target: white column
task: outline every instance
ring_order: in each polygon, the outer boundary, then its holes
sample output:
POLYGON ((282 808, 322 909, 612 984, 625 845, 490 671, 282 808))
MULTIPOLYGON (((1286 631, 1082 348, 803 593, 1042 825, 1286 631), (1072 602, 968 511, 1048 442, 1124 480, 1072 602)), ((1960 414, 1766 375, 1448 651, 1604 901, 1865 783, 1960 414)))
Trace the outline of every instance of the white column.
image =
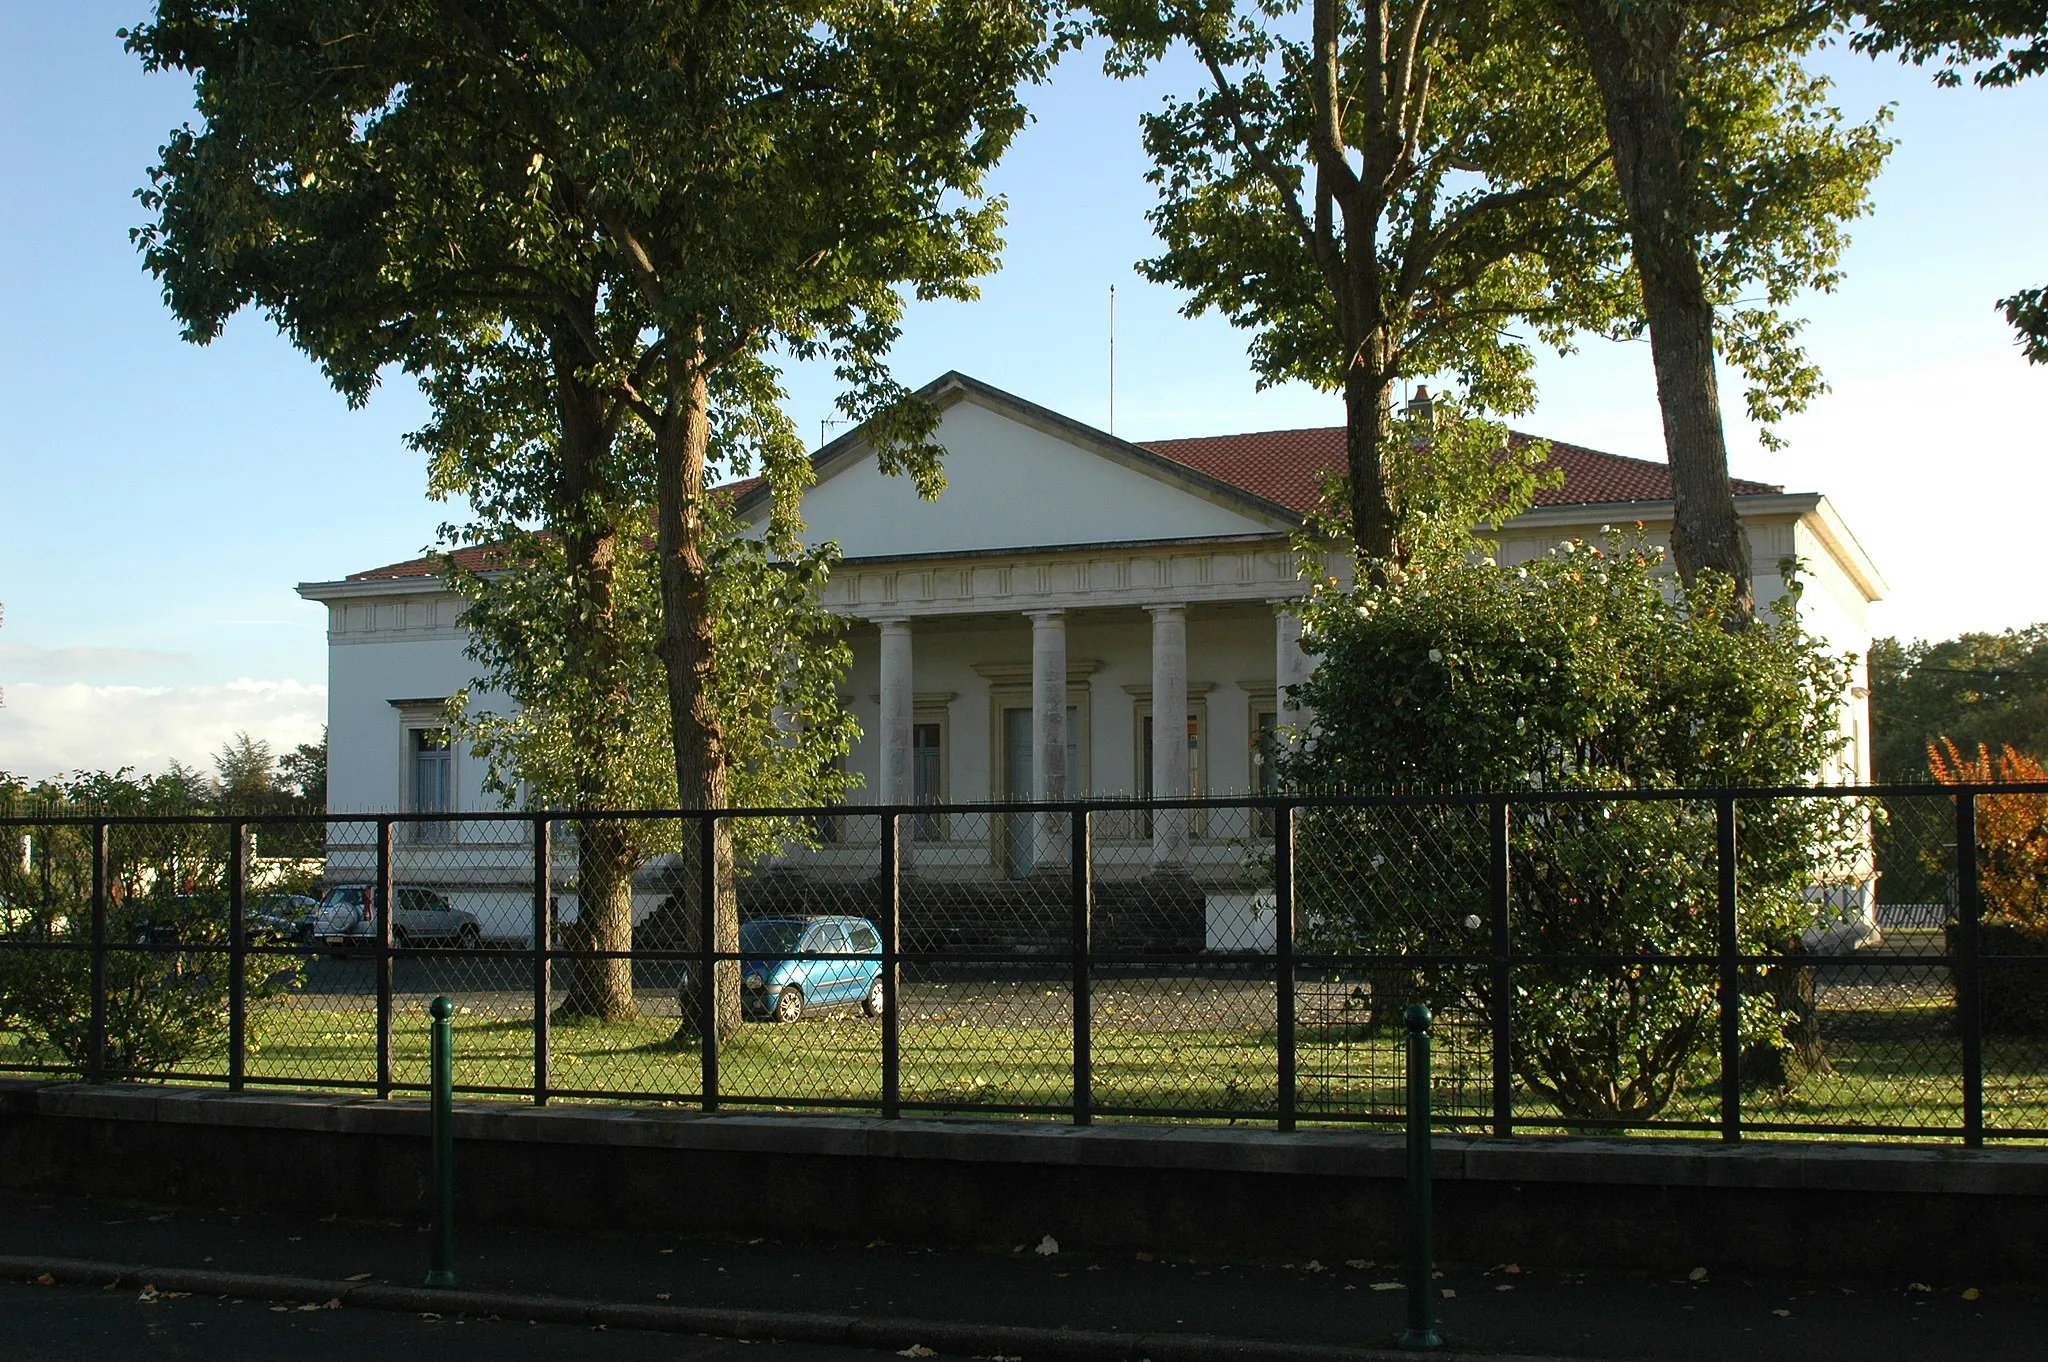
MULTIPOLYGON (((1058 802, 1071 798, 1066 779, 1067 724, 1067 654, 1063 612, 1057 611, 1029 612, 1032 623, 1032 705, 1033 799, 1042 802, 1058 802)), ((1037 817, 1033 859, 1034 869, 1053 869, 1063 864, 1069 854, 1065 814, 1041 813, 1037 817)))
MULTIPOLYGON (((1186 727, 1187 709, 1186 621, 1183 605, 1146 606, 1152 617, 1152 785, 1156 798, 1186 798, 1190 788, 1186 727)), ((1152 857, 1154 868, 1177 868, 1185 865, 1188 853, 1188 816, 1185 810, 1161 810, 1154 813, 1152 857)))
MULTIPOLYGON (((875 620, 880 629, 880 803, 891 805, 909 805, 914 797, 913 737, 912 733, 914 704, 912 635, 909 620, 900 618, 875 620)), ((899 855, 910 846, 911 819, 899 819, 899 855)))
POLYGON ((1313 709, 1287 696, 1287 688, 1305 682, 1311 673, 1314 659, 1301 648, 1301 621, 1296 609, 1298 602, 1291 600, 1273 601, 1276 625, 1275 681, 1277 705, 1276 722, 1281 729, 1296 729, 1296 741, 1307 733, 1313 722, 1313 709))

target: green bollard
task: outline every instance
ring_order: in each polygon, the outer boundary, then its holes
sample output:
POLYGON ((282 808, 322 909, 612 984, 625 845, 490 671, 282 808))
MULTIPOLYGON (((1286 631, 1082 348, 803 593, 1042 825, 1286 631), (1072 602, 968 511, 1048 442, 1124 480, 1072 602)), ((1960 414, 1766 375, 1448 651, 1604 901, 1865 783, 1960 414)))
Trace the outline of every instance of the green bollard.
POLYGON ((1428 1350, 1443 1346, 1435 1325, 1435 1293, 1433 1264, 1432 1155, 1430 1116, 1430 1008, 1416 1003, 1405 1010, 1407 1075, 1407 1170, 1409 1217, 1409 1260, 1407 1326, 1397 1340, 1403 1350, 1428 1350))
POLYGON ((423 1284, 428 1287, 454 1287, 458 1281, 454 1268, 452 1084, 453 1054, 452 1018, 455 1006, 447 996, 435 997, 430 1006, 430 1090, 431 1198, 433 1210, 430 1269, 423 1284))

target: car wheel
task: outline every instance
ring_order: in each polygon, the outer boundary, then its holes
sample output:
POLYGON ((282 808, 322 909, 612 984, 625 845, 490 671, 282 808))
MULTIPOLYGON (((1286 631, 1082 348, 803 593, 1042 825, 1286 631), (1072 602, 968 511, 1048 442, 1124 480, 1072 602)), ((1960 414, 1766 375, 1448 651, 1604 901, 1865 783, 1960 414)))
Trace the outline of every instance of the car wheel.
POLYGON ((793 1023, 802 1019, 804 1008, 804 1000, 801 990, 794 986, 785 986, 778 995, 775 1011, 776 1020, 785 1023, 793 1023))
POLYGON ((879 974, 872 981, 866 995, 861 1004, 862 1011, 869 1017, 879 1016, 883 1012, 885 1001, 885 993, 883 981, 879 974))
POLYGON ((460 947, 467 949, 473 949, 478 947, 480 943, 480 932, 478 926, 474 923, 464 923, 459 929, 457 935, 457 942, 460 947))

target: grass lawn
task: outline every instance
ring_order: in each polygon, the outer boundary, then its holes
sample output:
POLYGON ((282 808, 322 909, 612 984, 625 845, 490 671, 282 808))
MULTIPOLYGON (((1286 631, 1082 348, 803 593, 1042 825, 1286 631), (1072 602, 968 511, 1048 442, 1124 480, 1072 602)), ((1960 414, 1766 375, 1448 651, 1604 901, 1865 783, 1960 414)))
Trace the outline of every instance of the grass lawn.
MULTIPOLYGON (((1105 983, 1094 998, 1093 1097, 1096 1108, 1221 1121, 1277 1108, 1277 1061, 1269 994, 1189 985, 1180 991, 1105 983)), ((907 994, 900 1027, 902 1100, 958 1112, 1032 1106, 1055 1118, 1073 1102, 1071 999, 1065 987, 929 983, 907 994)), ((1802 1127, 1961 1127, 1961 1055, 1944 994, 1924 989, 1855 997, 1853 1005, 1820 1013, 1827 1066, 1786 1093, 1745 1093, 1744 1121, 1802 1127)), ((848 1009, 813 1014, 796 1025, 749 1023, 727 1041, 719 1057, 721 1096, 763 1107, 879 1103, 881 1024, 848 1009)), ((269 1085, 376 1084, 376 1027, 371 998, 296 993, 251 1006, 247 1075, 269 1085)), ((693 1103, 701 1085, 701 1053, 693 1039, 678 1042, 672 1014, 612 1025, 557 1021, 552 1028, 551 1089, 693 1103)), ((1297 1106, 1301 1118, 1400 1120, 1406 1060, 1400 1035, 1311 1011, 1297 1032, 1297 1106)), ((531 1021, 517 993, 476 993, 457 1017, 457 1082, 462 1088, 531 1091, 533 1080, 531 1021)), ((1986 1122, 1992 1130, 2048 1127, 2048 1039, 1989 1037, 1985 1045, 1986 1122)), ((1492 1119, 1491 1059, 1484 1029, 1452 1023, 1439 1027, 1434 1046, 1434 1109, 1444 1123, 1479 1129, 1492 1119)), ((425 995, 400 996, 393 1026, 394 1079, 423 1086, 428 1076, 425 995)), ((1710 1078, 1682 1092, 1661 1120, 1711 1123, 1718 1115, 1718 1085, 1710 1078)), ((1517 1083, 1516 1119, 1548 1123, 1557 1113, 1544 1098, 1517 1083)), ((226 1058, 218 1045, 178 1066, 191 1077, 224 1073, 226 1058)), ((0 1031, 0 1065, 35 1059, 17 1037, 0 1031)))

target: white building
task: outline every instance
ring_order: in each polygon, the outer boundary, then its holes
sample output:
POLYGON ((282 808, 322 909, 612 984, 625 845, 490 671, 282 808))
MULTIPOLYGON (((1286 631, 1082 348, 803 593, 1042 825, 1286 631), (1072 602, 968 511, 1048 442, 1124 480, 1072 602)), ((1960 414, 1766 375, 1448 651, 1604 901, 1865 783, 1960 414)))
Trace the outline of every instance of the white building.
MULTIPOLYGON (((1287 538, 1313 502, 1319 472, 1344 466, 1341 427, 1138 443, 1125 441, 956 373, 924 389, 940 407, 947 490, 933 503, 919 499, 908 479, 883 475, 857 430, 820 449, 804 510, 812 541, 837 540, 844 558, 828 589, 828 607, 853 621, 854 664, 844 692, 864 736, 848 760, 864 781, 854 801, 911 804, 1259 790, 1261 732, 1296 720, 1282 710, 1281 688, 1306 675, 1289 601, 1301 592, 1287 538), (1185 740, 1153 742, 1154 711, 1180 714, 1185 740)), ((298 588, 330 609, 330 805, 337 812, 488 808, 478 763, 441 736, 441 701, 470 681, 458 602, 424 558, 298 588)), ((1867 607, 1885 593, 1880 577, 1825 496, 1737 481, 1737 506, 1750 536, 1759 602, 1781 594, 1780 562, 1801 559, 1807 582, 1801 612, 1833 651, 1868 655, 1867 607)), ((1665 465, 1553 444, 1565 482, 1501 532, 1506 561, 1529 559, 1568 537, 1595 537, 1604 524, 1640 521, 1659 539, 1671 522, 1670 481, 1665 465)), ((920 818, 909 855, 923 874, 1000 880, 1065 857, 1060 826, 1020 817, 920 818)), ((1229 875, 1246 829, 1213 817, 1105 818, 1095 837, 1111 863, 1229 875)), ((1868 779, 1867 694, 1860 683, 1844 698, 1842 779, 1868 779)), ((767 513, 763 489, 741 488, 737 509, 756 521, 767 513)))

